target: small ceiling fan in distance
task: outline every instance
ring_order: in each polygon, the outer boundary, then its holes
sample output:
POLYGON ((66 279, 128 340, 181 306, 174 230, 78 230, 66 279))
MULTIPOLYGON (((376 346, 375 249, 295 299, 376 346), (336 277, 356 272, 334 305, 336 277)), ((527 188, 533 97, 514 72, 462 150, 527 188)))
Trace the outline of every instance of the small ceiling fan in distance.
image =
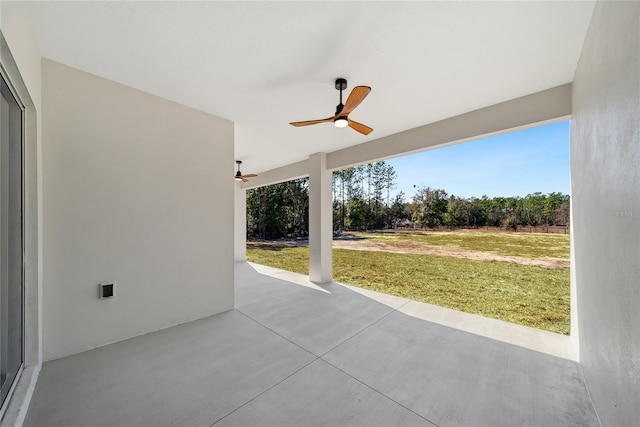
POLYGON ((234 177, 235 180, 238 181, 244 182, 248 182, 248 178, 256 177, 259 175, 253 174, 249 174, 243 175, 240 170, 240 166, 243 162, 239 160, 236 160, 236 164, 238 165, 238 169, 234 177))
POLYGON ((334 116, 323 119, 306 121, 292 122, 291 125, 298 127, 311 125, 328 122, 334 122, 335 127, 342 128, 347 126, 367 136, 373 129, 361 123, 351 120, 348 116, 364 99, 370 93, 371 88, 367 86, 356 86, 352 91, 347 99, 345 104, 342 103, 342 92, 347 86, 347 81, 343 78, 338 78, 335 82, 335 88, 340 91, 340 102, 336 108, 336 112, 334 116))

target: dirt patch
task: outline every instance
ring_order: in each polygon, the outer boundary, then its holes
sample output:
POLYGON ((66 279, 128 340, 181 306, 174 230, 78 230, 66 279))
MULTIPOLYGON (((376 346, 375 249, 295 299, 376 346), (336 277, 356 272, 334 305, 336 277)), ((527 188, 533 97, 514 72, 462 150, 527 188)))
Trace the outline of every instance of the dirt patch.
MULTIPOLYGON (((426 245, 420 242, 404 241, 378 241, 360 238, 351 238, 345 236, 333 240, 333 248, 353 250, 379 251, 384 252, 443 256, 488 261, 497 261, 510 262, 523 265, 539 266, 547 268, 562 269, 569 268, 571 262, 567 259, 555 258, 530 258, 514 256, 506 256, 490 253, 464 249, 444 246, 426 245)), ((247 241, 247 247, 275 250, 287 247, 308 246, 308 240, 286 240, 282 239, 275 241, 247 241)))
POLYGON ((308 239, 278 239, 276 240, 251 240, 246 242, 247 248, 255 248, 272 250, 276 250, 289 247, 300 247, 298 246, 307 247, 308 245, 308 239))
POLYGON ((490 253, 443 246, 426 245, 422 243, 416 242, 404 241, 400 242, 396 241, 388 242, 363 239, 361 240, 340 239, 333 241, 333 248, 357 250, 380 251, 397 253, 420 254, 442 256, 447 256, 477 260, 513 262, 518 264, 560 269, 569 268, 570 264, 568 259, 553 258, 530 258, 514 256, 506 256, 490 253))

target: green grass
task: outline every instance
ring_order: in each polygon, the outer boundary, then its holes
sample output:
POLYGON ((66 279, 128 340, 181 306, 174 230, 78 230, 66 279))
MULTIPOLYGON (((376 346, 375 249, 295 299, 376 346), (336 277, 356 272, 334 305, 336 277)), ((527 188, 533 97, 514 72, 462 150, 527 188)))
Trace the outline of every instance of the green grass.
POLYGON ((520 233, 493 233, 471 232, 402 232, 396 233, 376 232, 349 232, 349 234, 368 239, 386 241, 409 241, 423 243, 429 245, 446 246, 492 253, 507 256, 517 256, 531 258, 549 257, 570 259, 570 235, 554 234, 520 233))
MULTIPOLYGON (((569 334, 570 313, 569 269, 550 269, 504 262, 471 260, 448 257, 380 252, 333 249, 333 272, 335 281, 445 307, 563 334, 569 334)), ((249 261, 308 275, 308 247, 293 247, 276 249, 260 249, 248 248, 246 257, 249 261)))

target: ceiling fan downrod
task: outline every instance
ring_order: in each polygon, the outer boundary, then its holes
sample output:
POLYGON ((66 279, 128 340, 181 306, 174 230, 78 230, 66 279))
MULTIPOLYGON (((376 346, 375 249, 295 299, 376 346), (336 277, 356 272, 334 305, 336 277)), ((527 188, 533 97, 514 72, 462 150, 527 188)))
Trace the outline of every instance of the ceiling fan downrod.
POLYGON ((342 91, 346 89, 347 87, 347 80, 343 78, 337 78, 335 82, 335 88, 340 91, 340 102, 337 107, 335 115, 338 115, 343 110, 344 106, 342 99, 342 91))

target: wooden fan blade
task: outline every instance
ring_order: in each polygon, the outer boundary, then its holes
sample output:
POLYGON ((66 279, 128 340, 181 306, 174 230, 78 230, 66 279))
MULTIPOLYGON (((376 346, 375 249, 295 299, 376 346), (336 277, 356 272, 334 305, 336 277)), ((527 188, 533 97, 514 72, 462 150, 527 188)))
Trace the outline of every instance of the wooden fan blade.
POLYGON ((371 88, 367 86, 358 86, 353 89, 348 98, 341 112, 341 115, 347 115, 353 111, 366 97, 370 92, 371 88))
POLYGON ((243 182, 248 182, 248 179, 245 179, 243 176, 242 181, 243 182))
POLYGON ((371 131, 372 133, 373 129, 365 125, 355 121, 349 119, 349 127, 365 135, 368 135, 371 131))
POLYGON ((249 178, 256 177, 259 175, 253 174, 246 174, 241 176, 243 177, 241 178, 249 178))
POLYGON ((292 125, 298 127, 302 126, 306 126, 316 124, 327 122, 332 122, 335 118, 335 116, 334 116, 323 119, 306 121, 295 122, 289 123, 292 125))

